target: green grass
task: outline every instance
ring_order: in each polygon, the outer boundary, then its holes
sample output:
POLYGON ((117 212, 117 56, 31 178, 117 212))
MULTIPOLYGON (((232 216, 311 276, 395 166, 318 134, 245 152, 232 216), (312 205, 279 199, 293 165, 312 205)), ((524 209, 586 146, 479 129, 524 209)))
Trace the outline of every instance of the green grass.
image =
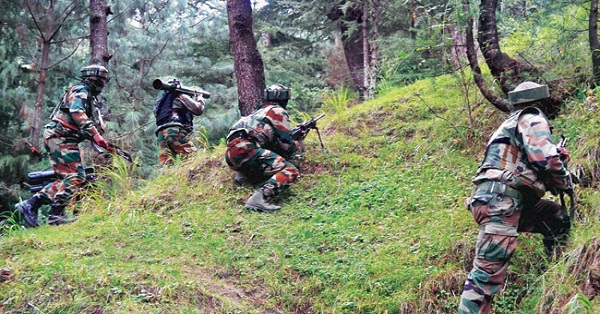
MULTIPOLYGON (((303 175, 282 197, 283 210, 267 215, 244 210, 244 198, 252 194, 252 188, 232 185, 232 173, 223 162, 224 144, 200 151, 195 158, 180 163, 147 182, 138 181, 124 163, 107 172, 107 182, 87 194, 77 207, 81 212, 79 221, 69 225, 24 230, 12 227, 0 240, 0 311, 4 313, 430 313, 454 313, 470 261, 478 228, 462 204, 470 191, 470 181, 481 159, 486 138, 503 116, 482 105, 472 108, 478 125, 469 125, 458 80, 450 75, 390 91, 372 101, 340 110, 340 103, 349 104, 342 95, 319 124, 326 149, 322 151, 315 132, 311 132, 306 141, 308 151, 297 163, 303 175)), ((543 253, 539 236, 523 235, 509 271, 510 284, 495 300, 495 313, 569 312, 568 308, 583 310, 599 303, 582 298, 584 272, 576 272, 578 259, 565 260, 542 267, 543 253)), ((574 104, 554 125, 572 137, 573 159, 597 166, 598 161, 587 154, 597 128, 577 122, 585 116, 574 104)), ((590 244, 598 234, 598 193, 592 189, 577 189, 584 218, 573 231, 572 256, 590 244)))

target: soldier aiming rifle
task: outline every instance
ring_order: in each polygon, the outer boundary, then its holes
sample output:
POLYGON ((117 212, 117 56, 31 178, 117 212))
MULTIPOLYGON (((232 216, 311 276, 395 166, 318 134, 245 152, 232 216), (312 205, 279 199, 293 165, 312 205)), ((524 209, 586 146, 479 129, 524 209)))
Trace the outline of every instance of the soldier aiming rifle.
POLYGON ((227 145, 225 156, 225 160, 229 167, 236 172, 234 182, 239 185, 256 182, 261 182, 261 187, 255 190, 251 197, 246 201, 246 209, 262 212, 270 212, 278 210, 282 207, 275 204, 275 198, 279 195, 289 186, 294 183, 299 174, 298 168, 287 159, 297 152, 302 153, 304 148, 301 140, 311 128, 316 128, 316 118, 292 130, 286 109, 291 95, 291 90, 283 85, 275 84, 264 90, 264 100, 250 115, 242 117, 230 128, 226 139, 227 145))

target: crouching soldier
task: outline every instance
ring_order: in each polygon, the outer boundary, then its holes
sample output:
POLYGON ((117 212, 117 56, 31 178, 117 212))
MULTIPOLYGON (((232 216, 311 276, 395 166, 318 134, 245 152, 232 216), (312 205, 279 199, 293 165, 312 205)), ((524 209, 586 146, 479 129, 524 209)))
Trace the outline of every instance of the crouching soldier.
POLYGON ((81 82, 69 88, 51 116, 51 122, 45 126, 44 137, 44 145, 49 154, 50 162, 58 178, 28 199, 15 205, 16 210, 22 213, 28 225, 32 227, 38 227, 37 217, 39 208, 43 205, 51 204, 48 220, 49 224, 57 225, 71 222, 77 219, 65 216, 65 208, 74 195, 85 183, 85 168, 82 162, 82 153, 78 144, 89 138, 98 145, 112 152, 116 152, 103 137, 104 128, 97 104, 97 97, 109 81, 108 70, 102 65, 91 65, 81 68, 81 82))
POLYGON ((504 284, 510 259, 516 249, 519 232, 540 233, 543 237, 543 242, 548 259, 552 260, 566 240, 569 233, 570 223, 568 215, 559 203, 549 200, 541 199, 548 188, 570 192, 573 188, 571 175, 564 165, 570 157, 564 148, 557 147, 552 139, 552 126, 542 111, 543 107, 541 101, 549 97, 548 86, 525 81, 508 94, 513 109, 510 115, 490 138, 483 161, 473 181, 473 191, 467 202, 468 207, 479 226, 479 230, 472 270, 468 275, 460 300, 458 313, 490 313, 493 296, 498 293, 504 284))
POLYGON ((251 210, 262 212, 270 212, 280 210, 280 206, 274 204, 274 198, 295 181, 299 174, 298 169, 290 162, 286 158, 290 157, 304 146, 300 142, 292 139, 289 117, 286 109, 288 101, 291 97, 291 90, 280 84, 275 84, 264 90, 264 102, 259 105, 253 113, 238 120, 229 130, 227 138, 227 146, 225 156, 225 161, 231 169, 237 171, 235 181, 239 184, 249 180, 262 182, 262 186, 247 200, 246 207, 251 210))

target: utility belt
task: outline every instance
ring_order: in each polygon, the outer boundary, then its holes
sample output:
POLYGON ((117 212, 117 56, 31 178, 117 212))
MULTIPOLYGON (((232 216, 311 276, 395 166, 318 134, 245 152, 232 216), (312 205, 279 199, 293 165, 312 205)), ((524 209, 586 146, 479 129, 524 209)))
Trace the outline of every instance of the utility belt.
POLYGON ((181 123, 177 122, 169 122, 161 125, 156 128, 155 133, 158 137, 158 133, 164 129, 172 127, 176 127, 180 129, 182 131, 186 132, 186 136, 187 135, 193 132, 193 125, 185 125, 181 123))
POLYGON ((52 138, 65 137, 72 138, 80 140, 83 140, 82 134, 81 134, 76 126, 72 125, 61 119, 53 117, 49 124, 45 125, 45 127, 50 133, 45 132, 44 135, 47 138, 52 138))
POLYGON ((233 141, 235 139, 240 138, 246 140, 250 140, 251 138, 247 133, 245 130, 238 130, 227 137, 226 141, 229 142, 233 141))
POLYGON ((507 196, 513 198, 523 200, 524 194, 520 191, 501 182, 497 181, 488 180, 477 184, 474 187, 474 195, 495 194, 507 196))
POLYGON ((54 122, 61 125, 66 128, 76 132, 80 131, 78 127, 67 122, 59 118, 55 117, 53 117, 52 120, 54 122))

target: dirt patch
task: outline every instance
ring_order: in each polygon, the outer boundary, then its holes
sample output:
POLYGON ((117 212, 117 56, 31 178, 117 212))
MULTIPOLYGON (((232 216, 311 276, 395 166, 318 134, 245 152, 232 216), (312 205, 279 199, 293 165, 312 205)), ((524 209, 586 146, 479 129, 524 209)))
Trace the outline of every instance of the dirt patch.
POLYGON ((580 286, 582 291, 590 301, 600 294, 600 242, 597 238, 593 238, 589 246, 582 246, 578 251, 573 258, 574 260, 573 264, 569 267, 569 272, 582 279, 580 286))
MULTIPOLYGON (((212 309, 219 312, 225 302, 236 307, 243 308, 247 307, 249 302, 254 309, 261 309, 261 313, 286 313, 282 309, 285 305, 278 303, 272 302, 272 294, 269 288, 259 279, 251 281, 245 281, 240 278, 240 273, 234 269, 226 268, 208 269, 190 265, 185 270, 188 278, 193 278, 203 287, 203 291, 198 291, 196 298, 201 301, 201 307, 205 309, 212 309), (277 304, 275 308, 268 304, 277 304)), ((297 312, 293 311, 293 313, 311 313, 311 311, 297 312)), ((305 308, 310 309, 311 305, 306 305, 305 308)))
MULTIPOLYGON (((456 298, 456 296, 461 294, 464 283, 466 279, 465 275, 459 275, 452 273, 445 273, 429 279, 423 283, 423 289, 424 293, 421 297, 420 303, 427 313, 444 312, 448 310, 447 306, 453 304, 456 298)), ((456 308, 451 305, 452 310, 456 308)))
POLYGON ((203 160, 201 164, 196 165, 191 168, 187 174, 187 179, 189 184, 192 184, 202 182, 213 181, 217 175, 222 172, 216 170, 224 167, 224 164, 222 160, 214 158, 209 158, 203 160))
POLYGON ((12 273, 10 270, 6 269, 0 269, 0 284, 5 282, 10 281, 13 279, 12 273))

